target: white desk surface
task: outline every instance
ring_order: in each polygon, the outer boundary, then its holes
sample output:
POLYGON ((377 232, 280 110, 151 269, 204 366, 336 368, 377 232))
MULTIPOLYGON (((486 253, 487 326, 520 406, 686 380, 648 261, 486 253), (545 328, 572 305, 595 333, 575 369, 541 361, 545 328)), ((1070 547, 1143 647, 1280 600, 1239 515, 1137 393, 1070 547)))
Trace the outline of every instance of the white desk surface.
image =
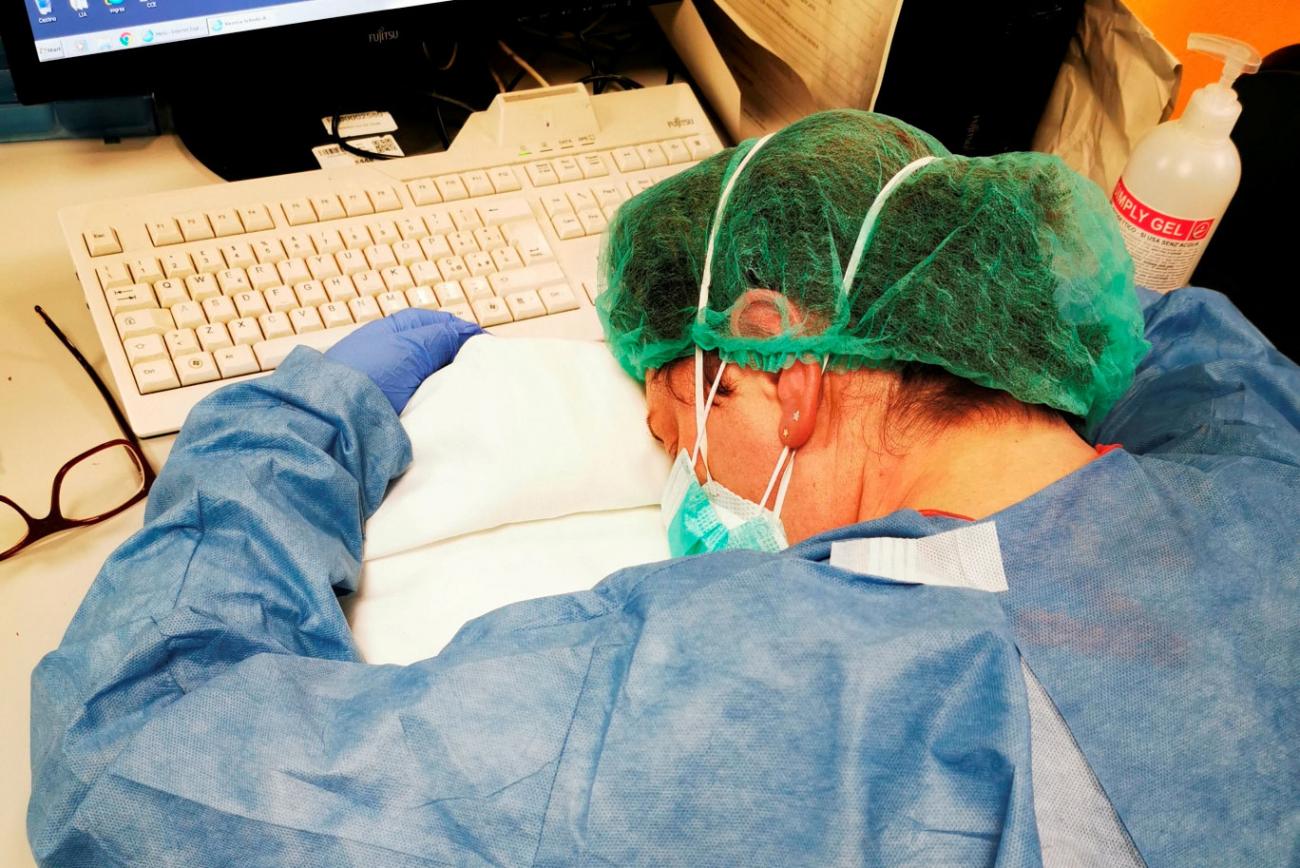
MULTIPOLYGON (((99 443, 120 436, 111 415, 86 375, 32 310, 39 303, 109 383, 111 378, 57 221, 58 209, 71 204, 194 186, 219 180, 190 156, 172 135, 107 145, 95 140, 0 144, 0 491, 36 515, 44 514, 54 474, 66 460, 99 443)), ((30 785, 29 736, 30 674, 41 657, 56 646, 101 564, 116 546, 142 525, 143 502, 105 522, 45 539, 0 564, 0 770, 0 866, 34 865, 26 837, 25 821, 30 785)), ((156 470, 163 464, 174 437, 168 436, 145 441, 145 451, 156 470)))

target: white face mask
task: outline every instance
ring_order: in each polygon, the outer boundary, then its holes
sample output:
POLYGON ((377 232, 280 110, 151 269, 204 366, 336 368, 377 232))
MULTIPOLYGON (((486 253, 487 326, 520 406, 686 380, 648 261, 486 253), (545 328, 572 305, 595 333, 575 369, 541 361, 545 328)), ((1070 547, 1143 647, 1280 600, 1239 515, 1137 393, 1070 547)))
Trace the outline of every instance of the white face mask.
MULTIPOLYGON (((661 502, 661 516, 666 530, 671 554, 675 557, 732 549, 778 552, 789 546, 780 515, 793 471, 795 452, 786 446, 782 451, 760 502, 748 501, 712 478, 708 468, 706 421, 727 364, 721 363, 706 402, 703 387, 703 350, 695 347, 695 389, 696 441, 693 454, 682 448, 672 468, 661 502), (695 464, 703 455, 706 481, 702 486, 695 473, 695 464), (780 477, 773 509, 765 508, 780 477)), ((870 233, 888 195, 910 174, 936 158, 924 157, 909 163, 886 183, 865 216, 842 280, 842 291, 847 292, 855 275, 870 233)), ((734 183, 751 159, 770 138, 770 134, 758 140, 741 161, 722 189, 706 248, 697 314, 702 319, 707 306, 716 233, 734 183)), ((821 366, 824 374, 829 361, 827 357, 821 366)))

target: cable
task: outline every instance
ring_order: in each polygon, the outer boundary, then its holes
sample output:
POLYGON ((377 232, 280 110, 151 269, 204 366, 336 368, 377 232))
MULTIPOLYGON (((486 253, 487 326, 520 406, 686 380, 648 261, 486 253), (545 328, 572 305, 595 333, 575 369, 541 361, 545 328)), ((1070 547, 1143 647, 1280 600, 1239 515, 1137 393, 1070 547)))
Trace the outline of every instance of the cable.
POLYGON ((498 92, 505 92, 507 89, 505 82, 497 71, 489 65, 488 70, 498 89, 498 92))
POLYGON ((579 83, 587 84, 591 82, 596 93, 602 92, 598 89, 595 89, 595 85, 606 82, 619 85, 621 90, 639 89, 645 87, 639 82, 621 74, 591 74, 578 79, 579 83))
POLYGON ((542 87, 550 87, 549 83, 526 61, 512 49, 502 40, 498 40, 498 45, 514 62, 520 66, 522 70, 535 80, 542 87))

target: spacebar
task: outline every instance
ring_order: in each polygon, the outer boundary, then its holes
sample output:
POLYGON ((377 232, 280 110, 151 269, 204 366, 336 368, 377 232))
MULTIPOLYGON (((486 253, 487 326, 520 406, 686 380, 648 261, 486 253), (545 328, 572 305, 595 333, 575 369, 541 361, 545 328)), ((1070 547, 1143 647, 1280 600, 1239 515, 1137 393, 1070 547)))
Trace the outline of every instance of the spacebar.
POLYGON ((276 368, 296 346, 307 346, 320 351, 326 350, 343 337, 360 327, 360 323, 268 340, 263 340, 252 345, 261 370, 268 371, 276 368))

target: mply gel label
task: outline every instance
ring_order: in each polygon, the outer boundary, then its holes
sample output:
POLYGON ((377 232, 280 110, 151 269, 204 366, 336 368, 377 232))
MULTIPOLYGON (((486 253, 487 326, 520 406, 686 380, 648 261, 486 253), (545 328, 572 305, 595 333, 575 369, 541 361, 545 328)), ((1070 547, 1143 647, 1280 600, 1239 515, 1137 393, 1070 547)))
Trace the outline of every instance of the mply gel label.
POLYGON ((1126 247, 1133 260, 1137 284, 1162 293, 1187 285, 1211 234, 1215 219, 1187 219, 1165 214, 1136 199, 1120 178, 1112 196, 1112 207, 1121 218, 1118 225, 1126 247))
POLYGON ((1121 179, 1117 182, 1112 198, 1113 205, 1118 214, 1131 224, 1151 234, 1176 241, 1196 242, 1208 238, 1214 219, 1188 219, 1165 214, 1143 203, 1130 193, 1121 179))

